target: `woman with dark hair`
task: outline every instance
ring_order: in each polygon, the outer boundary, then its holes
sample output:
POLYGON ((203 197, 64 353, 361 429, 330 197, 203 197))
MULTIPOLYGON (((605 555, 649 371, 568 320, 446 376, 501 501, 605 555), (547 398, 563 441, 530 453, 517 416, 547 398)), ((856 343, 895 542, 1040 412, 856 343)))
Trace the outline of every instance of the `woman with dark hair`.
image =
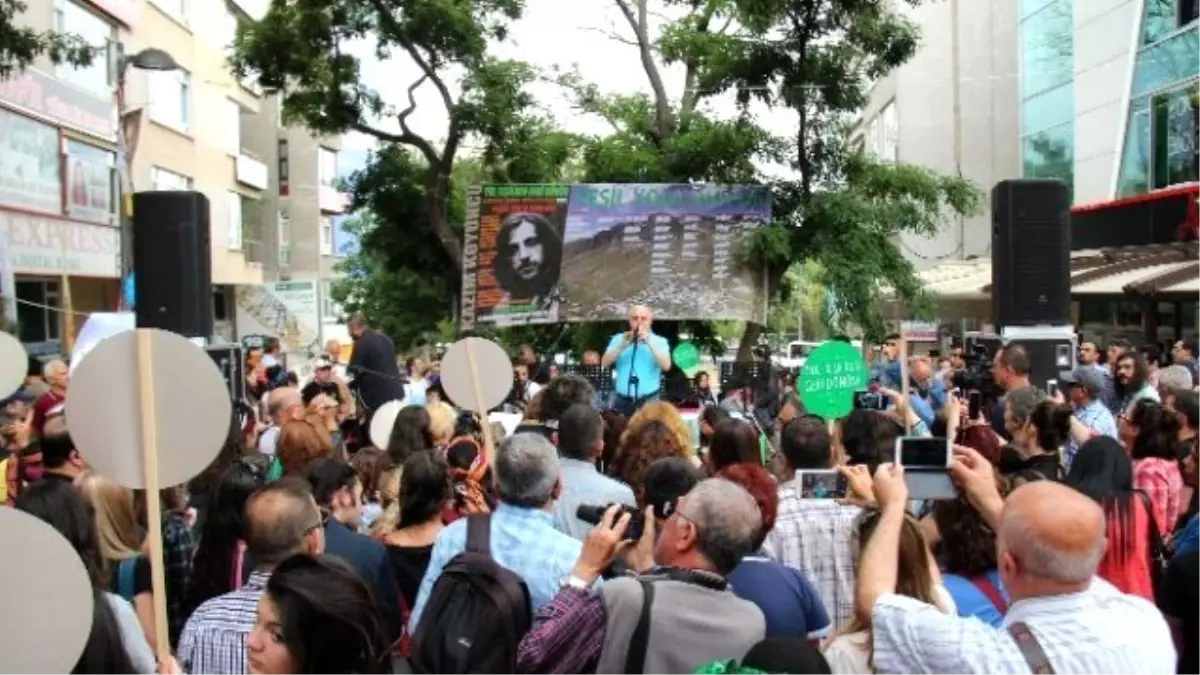
POLYGON ((998 467, 1001 473, 1011 477, 1016 485, 1037 480, 1062 481, 1066 474, 1061 459, 1061 448, 1068 439, 1073 411, 1069 406, 1059 404, 1044 398, 1040 392, 1031 387, 1012 391, 1006 399, 1004 417, 1005 428, 1012 442, 1002 450, 998 467))
POLYGON ((416 600, 418 590, 429 563, 435 539, 444 527, 443 510, 451 496, 450 465, 435 451, 425 451, 411 454, 405 462, 402 474, 399 507, 399 521, 396 529, 383 535, 382 539, 387 549, 406 608, 411 608, 416 600))
MULTIPOLYGON (((960 617, 973 616, 994 627, 1001 627, 1008 607, 1008 597, 1000 578, 996 556, 996 536, 970 502, 965 492, 960 491, 956 500, 936 502, 932 515, 940 542, 937 549, 944 586, 954 602, 960 617)), ((1002 497, 1008 493, 1007 481, 997 476, 997 488, 1002 497)))
POLYGON ((694 385, 696 398, 700 407, 704 408, 708 406, 717 406, 719 402, 716 395, 711 386, 710 375, 708 371, 702 370, 694 376, 694 385))
POLYGON ((714 429, 710 448, 704 459, 710 475, 714 475, 727 467, 742 463, 751 463, 762 466, 758 432, 748 421, 730 418, 719 422, 714 429))
POLYGON ((621 436, 627 428, 628 418, 615 410, 602 411, 601 416, 604 423, 603 437, 604 441, 604 447, 598 462, 597 470, 606 474, 619 448, 621 436))
POLYGON ((727 411, 715 405, 709 405, 702 409, 698 418, 699 440, 697 451, 700 457, 707 456, 717 426, 722 422, 731 418, 727 411))
POLYGON ((1101 505, 1105 512, 1107 523, 1107 549, 1096 574, 1123 592, 1154 601, 1150 562, 1150 527, 1152 523, 1149 499, 1134 490, 1132 462, 1124 449, 1117 440, 1104 436, 1091 439, 1080 447, 1064 482, 1101 505))
POLYGON ((69 483, 61 481, 42 481, 30 485, 15 502, 15 508, 43 520, 61 534, 78 553, 91 580, 93 588, 93 620, 90 636, 72 673, 155 673, 155 659, 131 604, 104 589, 108 582, 104 569, 95 518, 90 506, 81 493, 69 483))
POLYGON ((268 463, 267 457, 256 453, 239 458, 225 470, 212 492, 206 521, 200 531, 192 563, 192 569, 184 602, 185 616, 190 616, 195 609, 209 599, 240 588, 253 567, 246 555, 244 515, 245 504, 250 495, 265 485, 268 463))
POLYGON ((1129 451, 1133 464, 1133 487, 1147 495, 1152 505, 1155 523, 1159 533, 1171 533, 1182 507, 1180 497, 1183 485, 1176 449, 1180 425, 1177 417, 1159 403, 1143 399, 1136 402, 1119 418, 1119 434, 1129 451))
MULTIPOLYGON (((798 570, 771 559, 759 552, 743 558, 741 563, 727 576, 730 586, 736 595, 757 605, 766 619, 766 638, 807 638, 814 643, 830 631, 830 620, 818 592, 811 582, 798 570)), ((743 462, 723 468, 718 475, 744 487, 758 504, 761 515, 761 527, 755 545, 755 549, 761 549, 767 535, 774 526, 779 503, 778 488, 772 476, 760 464, 743 462)))
POLYGON ((274 570, 258 603, 257 621, 246 638, 247 660, 250 672, 257 674, 314 673, 343 673, 370 674, 391 672, 391 646, 370 590, 354 570, 336 557, 297 555, 281 562, 274 570))
POLYGON ((403 465, 410 454, 434 448, 431 417, 425 406, 410 405, 401 409, 397 415, 388 441, 387 452, 393 465, 398 467, 403 465))

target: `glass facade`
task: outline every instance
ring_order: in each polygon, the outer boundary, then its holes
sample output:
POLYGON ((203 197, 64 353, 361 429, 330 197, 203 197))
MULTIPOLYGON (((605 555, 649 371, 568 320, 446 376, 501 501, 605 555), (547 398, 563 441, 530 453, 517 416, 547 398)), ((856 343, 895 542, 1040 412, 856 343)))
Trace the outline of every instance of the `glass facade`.
POLYGON ((1073 182, 1074 148, 1074 96, 1073 85, 1074 53, 1073 0, 1022 0, 1020 32, 1021 48, 1021 93, 1022 175, 1029 178, 1058 178, 1071 186, 1073 182))
POLYGON ((1145 13, 1142 19, 1140 49, 1136 57, 1130 95, 1130 110, 1117 187, 1117 196, 1124 197, 1185 182, 1200 180, 1200 90, 1200 26, 1197 22, 1197 0, 1145 0, 1145 13))

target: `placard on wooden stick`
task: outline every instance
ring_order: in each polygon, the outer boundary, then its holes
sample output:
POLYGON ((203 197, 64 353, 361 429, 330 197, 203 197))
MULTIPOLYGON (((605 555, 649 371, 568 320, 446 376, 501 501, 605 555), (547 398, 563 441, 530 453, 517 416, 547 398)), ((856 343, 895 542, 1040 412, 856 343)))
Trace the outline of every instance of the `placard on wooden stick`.
POLYGON ((386 450, 390 441, 392 430, 399 413, 407 404, 399 400, 393 400, 385 403, 377 409, 372 417, 368 433, 372 444, 379 449, 386 450))
POLYGON ((15 392, 23 385, 28 366, 28 355, 22 343, 14 336, 8 333, 0 332, 0 398, 4 398, 15 392))
MULTIPOLYGON (((448 398, 460 408, 475 410, 482 421, 488 419, 488 410, 500 405, 507 398, 513 387, 513 367, 508 355, 500 345, 484 338, 468 337, 458 341, 451 346, 442 359, 441 374, 441 384, 448 398)), ((485 433, 484 439, 487 458, 490 463, 495 455, 491 434, 485 433)))
POLYGON ((11 508, 0 507, 0 541, 4 541, 4 554, 0 555, 0 579, 4 579, 3 608, 0 615, 0 673, 67 673, 73 670, 85 647, 91 632, 94 611, 92 582, 78 552, 53 526, 30 514, 11 508))
MULTIPOLYGON (((185 483, 206 468, 219 453, 229 433, 233 408, 223 376, 205 351, 180 335, 151 328, 119 333, 100 342, 79 365, 72 378, 71 389, 65 407, 66 423, 77 448, 94 471, 126 487, 145 490, 148 523, 162 522, 158 488, 185 483)), ((166 618, 166 590, 161 527, 149 527, 148 552, 155 609, 154 631, 159 660, 164 663, 170 655, 166 618)))

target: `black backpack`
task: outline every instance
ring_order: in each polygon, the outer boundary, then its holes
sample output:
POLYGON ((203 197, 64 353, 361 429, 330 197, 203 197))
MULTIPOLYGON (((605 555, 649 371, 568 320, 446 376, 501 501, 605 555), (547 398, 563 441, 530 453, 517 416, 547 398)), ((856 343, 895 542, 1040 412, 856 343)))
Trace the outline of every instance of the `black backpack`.
POLYGON ((520 576, 498 564, 490 554, 490 513, 467 516, 467 549, 450 560, 435 583, 414 635, 409 660, 415 673, 516 673, 519 642, 529 630, 532 622, 531 600, 527 586, 520 576))

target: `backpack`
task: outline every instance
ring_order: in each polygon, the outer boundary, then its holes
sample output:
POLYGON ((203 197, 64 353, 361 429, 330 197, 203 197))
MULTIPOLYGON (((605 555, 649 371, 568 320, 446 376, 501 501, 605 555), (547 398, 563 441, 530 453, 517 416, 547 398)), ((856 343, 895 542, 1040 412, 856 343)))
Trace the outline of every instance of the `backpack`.
POLYGON ((120 560, 118 564, 117 577, 117 594, 126 601, 132 603, 135 596, 135 582, 134 578, 137 559, 136 557, 129 557, 120 560))
POLYGON ((450 560, 435 583, 412 639, 409 663, 415 673, 487 673, 516 672, 519 643, 532 625, 531 599, 527 586, 520 576, 498 564, 490 553, 490 513, 467 516, 467 549, 450 560))

